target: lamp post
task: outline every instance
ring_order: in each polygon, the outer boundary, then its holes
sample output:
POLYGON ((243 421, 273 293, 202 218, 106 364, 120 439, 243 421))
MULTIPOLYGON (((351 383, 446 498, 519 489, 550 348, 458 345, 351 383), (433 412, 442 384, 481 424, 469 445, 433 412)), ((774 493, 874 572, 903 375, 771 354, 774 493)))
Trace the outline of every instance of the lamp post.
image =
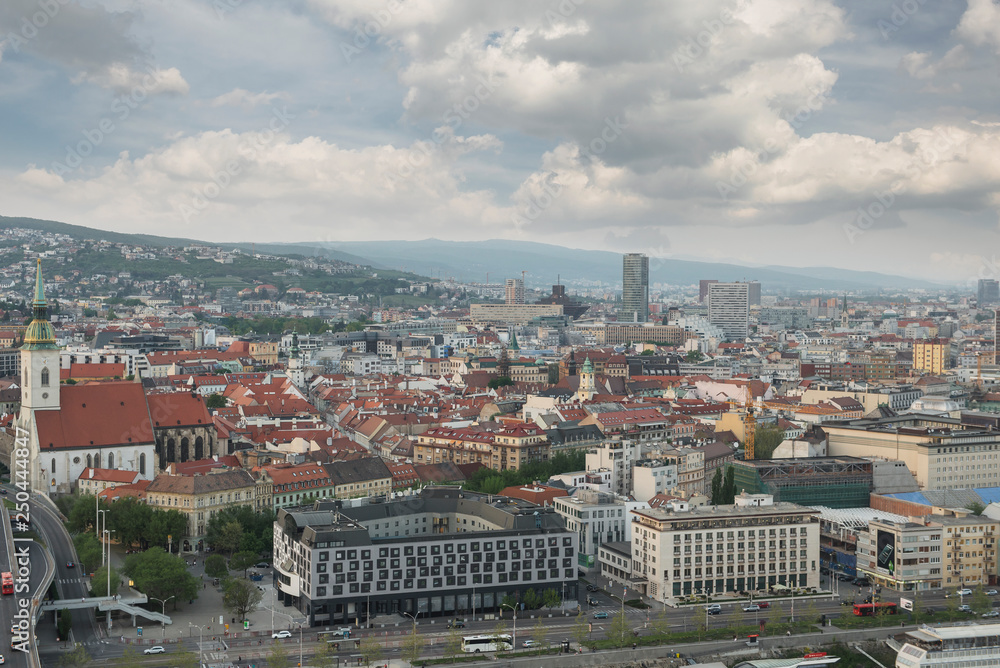
POLYGON ((299 645, 299 661, 298 666, 301 668, 303 664, 303 655, 302 634, 303 632, 301 623, 299 623, 298 626, 300 634, 299 645))
POLYGON ((165 599, 160 599, 153 597, 147 597, 151 600, 161 602, 162 606, 162 614, 164 619, 161 619, 161 641, 165 638, 165 603, 170 600, 175 598, 175 596, 171 596, 165 599))
POLYGON ((107 510, 98 509, 95 521, 95 527, 98 539, 101 544, 102 553, 101 558, 101 565, 105 565, 105 555, 103 539, 103 535, 101 531, 102 521, 103 518, 103 527, 106 528, 106 516, 107 510))
POLYGON ((203 652, 202 648, 203 644, 203 626, 194 624, 189 621, 189 627, 195 627, 199 628, 199 666, 201 666, 203 662, 203 652))
MULTIPOLYGON (((115 530, 110 530, 104 529, 103 533, 106 537, 108 548, 108 557, 106 566, 107 574, 107 595, 110 599, 110 577, 111 573, 110 552, 110 534, 115 532, 115 530)), ((107 613, 107 625, 109 634, 112 626, 112 621, 111 619, 112 611, 109 606, 107 613)))
POLYGON ((513 613, 513 623, 512 642, 512 646, 511 650, 512 652, 516 651, 516 621, 517 603, 513 604, 500 604, 500 608, 510 608, 513 613))

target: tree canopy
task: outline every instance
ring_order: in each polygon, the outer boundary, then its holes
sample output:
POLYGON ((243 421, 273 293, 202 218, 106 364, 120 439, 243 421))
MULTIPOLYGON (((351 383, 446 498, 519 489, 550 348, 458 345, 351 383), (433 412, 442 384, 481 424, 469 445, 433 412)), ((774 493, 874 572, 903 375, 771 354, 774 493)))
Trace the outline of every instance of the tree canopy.
POLYGON ((206 528, 206 543, 215 550, 233 554, 240 551, 251 552, 257 555, 267 556, 271 554, 273 545, 273 524, 275 517, 274 512, 269 509, 259 513, 249 506, 230 506, 215 514, 209 521, 206 528), (240 529, 238 541, 236 529, 230 525, 236 523, 240 529))
POLYGON ((554 475, 584 469, 586 460, 585 453, 580 450, 568 453, 557 453, 547 461, 541 462, 530 462, 523 465, 518 470, 509 469, 498 471, 487 468, 478 469, 466 482, 463 486, 468 490, 494 494, 509 486, 518 486, 530 483, 535 480, 545 481, 554 475))
POLYGON ((188 572, 185 562, 180 556, 168 553, 160 547, 153 547, 143 552, 133 553, 126 558, 123 571, 134 581, 136 589, 150 596, 164 600, 173 594, 175 604, 179 598, 195 599, 198 595, 199 589, 197 579, 188 572))

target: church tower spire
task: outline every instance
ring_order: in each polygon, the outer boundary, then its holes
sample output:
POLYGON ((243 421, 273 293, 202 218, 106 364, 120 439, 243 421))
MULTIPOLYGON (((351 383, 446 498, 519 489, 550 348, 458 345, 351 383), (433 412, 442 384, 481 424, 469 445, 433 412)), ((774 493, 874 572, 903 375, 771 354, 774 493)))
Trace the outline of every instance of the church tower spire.
POLYGON ((33 304, 33 319, 25 331, 24 342, 21 348, 22 415, 33 410, 50 410, 59 408, 59 372, 60 364, 58 347, 53 327, 49 321, 47 301, 44 294, 44 286, 41 268, 41 259, 37 264, 33 304))

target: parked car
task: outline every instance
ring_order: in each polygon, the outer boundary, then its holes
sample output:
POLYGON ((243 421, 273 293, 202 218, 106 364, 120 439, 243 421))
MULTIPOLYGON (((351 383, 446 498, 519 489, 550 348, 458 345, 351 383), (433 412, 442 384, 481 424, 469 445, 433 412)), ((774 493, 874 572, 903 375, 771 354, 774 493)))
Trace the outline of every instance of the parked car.
POLYGON ((167 652, 163 646, 154 646, 144 650, 143 653, 147 655, 157 654, 161 654, 167 652))
POLYGON ((522 647, 528 648, 537 646, 538 643, 534 640, 529 639, 524 641, 523 640, 522 647))
POLYGON ((595 619, 607 619, 610 615, 606 612, 604 611, 600 611, 595 613, 593 615, 595 619))
POLYGON ((465 628, 465 622, 460 620, 455 620, 449 622, 447 626, 450 630, 451 628, 460 629, 465 628))
POLYGON ((961 612, 964 612, 969 613, 973 612, 970 606, 966 604, 965 604, 958 606, 957 610, 961 612))
POLYGON ((253 581, 262 581, 263 579, 263 575, 261 574, 253 573, 255 574, 251 574, 250 579, 253 581))
POLYGON ((287 630, 283 630, 272 633, 272 639, 282 639, 291 637, 291 632, 287 630))
POLYGON ((990 589, 985 592, 987 596, 994 596, 998 594, 998 590, 996 589, 990 589))
POLYGON ((264 569, 268 568, 269 564, 265 562, 257 562, 259 563, 255 564, 255 568, 264 569))
POLYGON ((756 612, 760 610, 761 609, 759 605, 757 604, 749 604, 751 605, 744 606, 743 609, 744 612, 756 612))
POLYGON ((984 618, 991 618, 1000 617, 1000 611, 995 610, 991 610, 986 612, 981 615, 984 618))

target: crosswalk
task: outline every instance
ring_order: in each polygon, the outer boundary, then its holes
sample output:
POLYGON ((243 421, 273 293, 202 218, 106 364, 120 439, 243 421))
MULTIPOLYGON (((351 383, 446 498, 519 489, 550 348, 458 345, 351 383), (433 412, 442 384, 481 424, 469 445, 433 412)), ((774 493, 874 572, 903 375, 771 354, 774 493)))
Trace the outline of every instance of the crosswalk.
POLYGON ((64 578, 55 580, 60 584, 71 584, 82 583, 84 582, 84 578, 64 578))

